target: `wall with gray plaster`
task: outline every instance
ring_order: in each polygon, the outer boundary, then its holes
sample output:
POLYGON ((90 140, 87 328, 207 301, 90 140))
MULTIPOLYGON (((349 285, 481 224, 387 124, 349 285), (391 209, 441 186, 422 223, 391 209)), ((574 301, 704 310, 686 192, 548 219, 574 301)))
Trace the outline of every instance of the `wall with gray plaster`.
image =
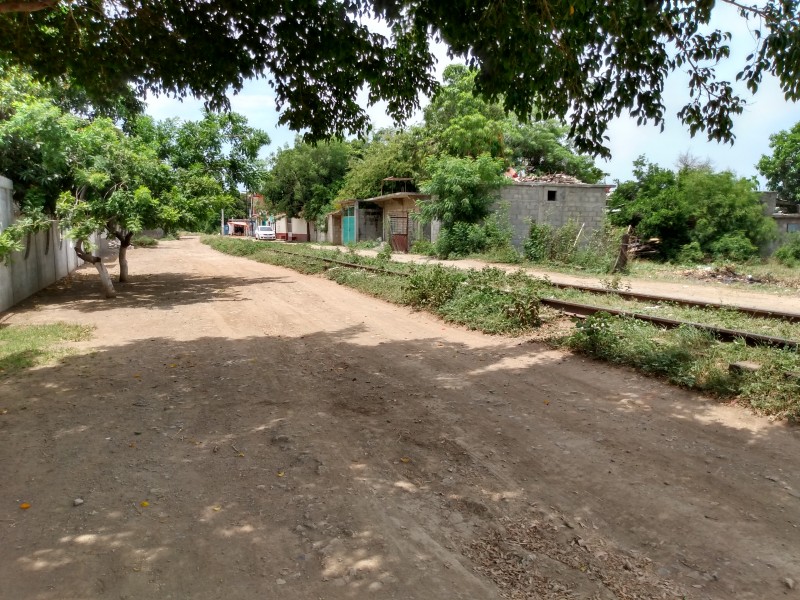
POLYGON ((556 228, 563 226, 571 220, 585 226, 583 239, 587 239, 591 234, 602 226, 605 214, 608 185, 570 184, 556 184, 532 182, 512 183, 501 189, 499 202, 495 208, 501 203, 506 205, 509 219, 513 232, 512 242, 519 250, 528 236, 531 222, 550 225, 556 228))
MULTIPOLYGON (((56 222, 52 222, 49 230, 32 234, 25 242, 25 248, 21 251, 12 254, 10 265, 0 264, 0 312, 4 311, 40 290, 66 276, 84 262, 76 256, 70 240, 63 236, 56 222)), ((12 195, 13 189, 11 181, 0 175, 0 232, 14 222, 14 205, 12 195)))

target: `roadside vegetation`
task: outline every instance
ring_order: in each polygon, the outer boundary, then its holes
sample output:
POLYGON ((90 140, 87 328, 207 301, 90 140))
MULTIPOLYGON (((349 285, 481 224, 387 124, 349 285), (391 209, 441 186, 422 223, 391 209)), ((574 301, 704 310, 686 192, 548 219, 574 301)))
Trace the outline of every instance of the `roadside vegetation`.
POLYGON ((747 346, 743 342, 725 343, 715 340, 710 334, 691 326, 668 330, 632 319, 600 313, 576 323, 574 327, 555 326, 566 319, 559 313, 541 305, 540 299, 548 297, 649 314, 800 341, 800 324, 750 317, 734 311, 690 308, 666 304, 638 303, 612 294, 601 296, 575 290, 562 290, 551 286, 546 279, 534 278, 520 271, 510 273, 491 267, 480 270, 464 270, 434 265, 417 265, 388 262, 386 257, 372 258, 349 252, 313 249, 309 246, 263 243, 207 235, 202 241, 218 251, 292 269, 308 274, 318 274, 378 298, 429 312, 447 321, 491 334, 516 335, 535 334, 540 341, 612 363, 630 366, 644 373, 665 378, 675 385, 698 390, 724 400, 734 400, 762 414, 800 421, 800 354, 797 350, 747 346), (318 260, 322 258, 389 270, 397 275, 336 265, 318 260), (762 367, 754 372, 730 370, 730 364, 742 361, 756 362, 762 367))
POLYGON ((50 363, 71 353, 70 349, 62 344, 66 342, 82 341, 91 338, 91 328, 73 324, 59 323, 36 325, 0 325, 0 378, 7 377, 25 369, 50 363))

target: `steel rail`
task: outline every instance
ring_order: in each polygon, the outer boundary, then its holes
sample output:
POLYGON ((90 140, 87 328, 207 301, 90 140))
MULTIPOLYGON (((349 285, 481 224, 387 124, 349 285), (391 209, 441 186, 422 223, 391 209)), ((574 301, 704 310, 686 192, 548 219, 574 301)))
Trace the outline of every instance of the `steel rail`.
POLYGON ((277 253, 292 256, 310 259, 344 266, 354 268, 400 276, 408 276, 408 273, 398 272, 367 265, 363 265, 356 263, 352 263, 341 261, 294 252, 276 249, 267 247, 266 250, 277 253))
POLYGON ((609 290, 595 287, 576 284, 555 283, 547 281, 553 287, 561 289, 573 289, 601 295, 611 295, 638 300, 657 302, 666 302, 683 306, 721 310, 732 310, 755 317, 784 320, 788 322, 800 322, 800 313, 790 313, 779 311, 774 311, 726 304, 659 296, 651 294, 627 291, 609 290))
POLYGON ((581 318, 593 315, 600 312, 604 312, 612 315, 631 318, 655 324, 670 329, 679 327, 683 325, 688 325, 711 333, 714 337, 723 341, 734 341, 738 339, 744 340, 746 344, 751 346, 766 345, 775 347, 796 349, 800 343, 796 341, 731 329, 649 315, 633 312, 599 307, 572 302, 564 301, 552 298, 539 298, 542 304, 561 310, 567 315, 581 318))

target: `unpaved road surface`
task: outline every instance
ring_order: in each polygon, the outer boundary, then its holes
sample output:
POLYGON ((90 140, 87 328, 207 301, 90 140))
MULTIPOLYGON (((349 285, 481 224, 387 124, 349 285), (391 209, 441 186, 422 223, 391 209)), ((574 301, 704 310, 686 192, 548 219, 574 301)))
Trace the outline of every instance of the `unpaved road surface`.
POLYGON ((760 599, 797 597, 800 572, 800 434, 794 429, 618 369, 552 350, 526 340, 484 336, 361 295, 329 281, 218 254, 191 238, 131 252, 131 281, 114 301, 99 300, 96 276, 88 269, 3 316, 3 323, 67 321, 95 325, 95 337, 63 362, 0 380, 0 598, 17 600, 120 599, 320 599, 671 598, 760 599))

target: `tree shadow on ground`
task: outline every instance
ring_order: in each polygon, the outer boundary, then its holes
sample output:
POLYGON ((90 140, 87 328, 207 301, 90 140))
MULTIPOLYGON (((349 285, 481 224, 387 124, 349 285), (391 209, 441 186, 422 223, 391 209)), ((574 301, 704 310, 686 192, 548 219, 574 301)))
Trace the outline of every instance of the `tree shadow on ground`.
MULTIPOLYGON (((4 544, 0 552, 0 574, 9 596, 39 600, 107 594, 117 597, 249 598, 258 593, 289 598, 351 598, 372 589, 398 594, 411 579, 431 597, 454 597, 454 589, 474 597, 488 597, 486 581, 477 578, 458 545, 501 517, 526 515, 532 505, 552 506, 585 524, 581 537, 600 531, 610 541, 649 555, 676 579, 691 577, 677 559, 701 561, 709 540, 727 540, 720 553, 730 564, 721 581, 748 581, 763 560, 779 566, 800 560, 796 535, 784 522, 800 524, 800 510, 789 494, 800 490, 798 438, 789 428, 726 425, 715 418, 718 405, 637 375, 527 343, 477 346, 430 338, 388 342, 373 339, 363 327, 352 327, 298 337, 200 338, 188 342, 158 338, 105 347, 0 382, 0 443, 4 544), (757 488, 741 489, 741 464, 750 473, 775 475, 757 488), (745 544, 760 556, 755 568, 751 557, 737 554, 745 544), (774 520, 774 506, 782 505, 781 524, 774 520), (17 509, 18 500, 30 502, 30 510, 17 509)), ((703 580, 704 585, 722 597, 723 583, 703 580)), ((765 582, 765 596, 780 590, 765 582)))
POLYGON ((178 272, 172 273, 164 272, 153 275, 133 275, 128 283, 115 283, 118 297, 111 299, 102 298, 98 277, 95 272, 84 267, 74 274, 41 291, 14 307, 14 311, 22 313, 47 305, 55 304, 89 313, 125 307, 139 307, 169 310, 173 307, 214 301, 233 302, 245 300, 242 289, 265 284, 284 284, 289 281, 283 277, 193 276, 178 272))

